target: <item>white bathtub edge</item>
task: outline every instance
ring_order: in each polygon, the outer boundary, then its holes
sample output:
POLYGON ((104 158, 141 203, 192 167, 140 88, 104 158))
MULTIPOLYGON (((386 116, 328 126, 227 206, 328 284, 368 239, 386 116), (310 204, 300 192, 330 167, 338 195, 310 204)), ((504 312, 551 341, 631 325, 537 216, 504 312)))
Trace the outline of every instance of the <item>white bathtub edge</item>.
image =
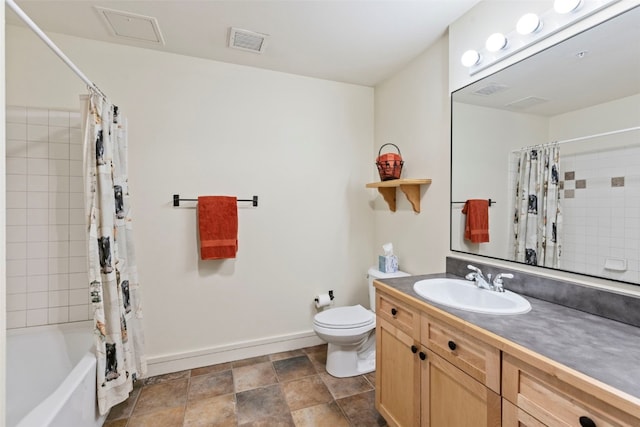
MULTIPOLYGON (((92 325, 91 321, 69 323, 16 329, 8 331, 8 335, 17 338, 26 334, 27 341, 16 341, 17 349, 24 351, 29 349, 20 347, 20 343, 30 345, 38 345, 41 336, 47 336, 62 337, 65 341, 67 356, 71 358, 72 365, 70 371, 65 371, 65 376, 48 395, 37 401, 30 411, 25 413, 20 420, 15 419, 11 425, 15 427, 42 427, 46 426, 55 427, 101 427, 107 416, 100 416, 97 409, 96 388, 96 357, 93 348, 92 325), (63 335, 49 335, 51 331, 59 331, 63 335), (34 335, 30 341, 28 335, 34 335)), ((33 379, 24 378, 23 373, 17 378, 24 383, 34 385, 33 379)), ((35 351, 46 355, 48 348, 36 347, 35 351)))
POLYGON ((95 372, 96 359, 94 352, 88 352, 72 370, 71 372, 52 394, 31 411, 18 423, 16 427, 38 427, 51 424, 57 414, 56 410, 60 405, 60 400, 67 402, 92 370, 95 372))

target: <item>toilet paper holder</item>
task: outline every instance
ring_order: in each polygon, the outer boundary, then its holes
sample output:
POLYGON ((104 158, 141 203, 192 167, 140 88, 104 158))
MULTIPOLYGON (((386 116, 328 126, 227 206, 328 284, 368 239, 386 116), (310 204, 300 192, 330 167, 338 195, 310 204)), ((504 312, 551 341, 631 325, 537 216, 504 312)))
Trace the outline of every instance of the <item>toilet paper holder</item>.
MULTIPOLYGON (((329 290, 328 293, 328 294, 330 298, 330 300, 333 300, 334 298, 333 290, 329 290)), ((317 303, 319 302, 319 299, 317 297, 313 300, 317 303)))

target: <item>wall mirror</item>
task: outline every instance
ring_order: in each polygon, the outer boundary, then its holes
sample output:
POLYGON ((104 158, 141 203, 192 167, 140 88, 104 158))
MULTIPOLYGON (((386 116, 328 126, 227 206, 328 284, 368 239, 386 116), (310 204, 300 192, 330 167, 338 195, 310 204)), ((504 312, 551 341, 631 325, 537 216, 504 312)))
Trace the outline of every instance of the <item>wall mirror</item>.
POLYGON ((466 253, 640 285, 640 5, 547 49, 452 93, 451 172, 451 251, 466 253), (468 199, 492 200, 489 210, 489 242, 474 243, 464 237, 468 213, 462 213, 468 199))

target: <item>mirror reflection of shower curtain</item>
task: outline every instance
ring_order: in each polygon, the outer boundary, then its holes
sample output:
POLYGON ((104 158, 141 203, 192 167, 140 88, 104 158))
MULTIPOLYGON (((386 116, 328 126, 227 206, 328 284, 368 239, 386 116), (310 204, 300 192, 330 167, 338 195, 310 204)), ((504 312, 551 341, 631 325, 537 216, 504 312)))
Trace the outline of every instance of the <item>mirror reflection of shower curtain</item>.
POLYGON ((84 149, 85 212, 88 218, 87 237, 88 259, 88 279, 94 316, 94 333, 96 346, 98 406, 101 414, 105 414, 110 408, 127 399, 133 388, 133 381, 146 373, 146 362, 144 354, 144 340, 141 323, 142 313, 132 232, 127 173, 127 143, 126 122, 118 113, 118 108, 96 94, 82 97, 84 149))
POLYGON ((560 182, 559 178, 560 164, 560 151, 557 143, 551 145, 525 149, 521 152, 517 170, 515 196, 515 210, 513 231, 514 235, 514 260, 528 264, 560 268, 562 216, 560 198, 560 182))

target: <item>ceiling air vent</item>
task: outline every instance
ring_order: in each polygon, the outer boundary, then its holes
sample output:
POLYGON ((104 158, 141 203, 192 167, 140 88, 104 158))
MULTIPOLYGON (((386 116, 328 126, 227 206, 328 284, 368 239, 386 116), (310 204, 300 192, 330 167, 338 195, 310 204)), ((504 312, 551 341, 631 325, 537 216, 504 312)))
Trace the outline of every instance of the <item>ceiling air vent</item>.
POLYGON ((241 50, 257 53, 263 53, 266 46, 266 40, 269 35, 231 27, 229 34, 229 47, 241 50))
POLYGON ((109 29, 114 36, 124 38, 131 40, 149 42, 164 45, 165 42, 159 28, 156 18, 132 13, 95 6, 96 9, 105 21, 109 29))
POLYGON ((473 90, 473 94, 485 96, 488 96, 504 90, 508 89, 508 86, 500 84, 494 83, 489 83, 488 85, 474 91, 473 90))
POLYGON ((505 107, 508 107, 512 109, 516 109, 523 110, 539 104, 541 104, 549 101, 550 100, 534 96, 530 96, 517 100, 505 105, 505 107))

